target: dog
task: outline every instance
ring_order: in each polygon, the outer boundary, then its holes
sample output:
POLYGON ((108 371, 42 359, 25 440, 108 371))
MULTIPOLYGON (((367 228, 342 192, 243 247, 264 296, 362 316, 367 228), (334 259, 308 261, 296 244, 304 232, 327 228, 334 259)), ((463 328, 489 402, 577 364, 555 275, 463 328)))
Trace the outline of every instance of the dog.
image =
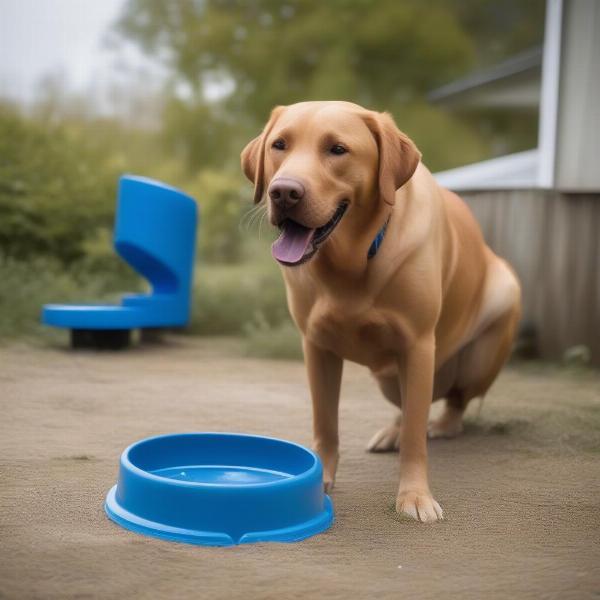
POLYGON ((479 227, 466 204, 455 194, 439 186, 421 160, 421 154, 411 139, 399 130, 390 114, 371 111, 346 101, 302 102, 274 108, 262 133, 247 144, 241 154, 242 169, 254 186, 255 204, 266 196, 269 222, 281 232, 272 247, 272 255, 281 265, 290 313, 301 334, 313 409, 314 448, 322 460, 325 490, 333 488, 339 456, 338 410, 343 361, 348 360, 369 367, 385 397, 401 410, 395 420, 376 433, 366 448, 373 452, 400 450, 400 480, 395 510, 422 522, 440 521, 444 513, 429 489, 427 457, 427 437, 454 437, 462 431, 463 414, 470 399, 484 396, 508 357, 520 315, 520 284, 512 268, 486 245, 479 227), (446 399, 441 417, 429 423, 429 407, 434 399, 446 399))

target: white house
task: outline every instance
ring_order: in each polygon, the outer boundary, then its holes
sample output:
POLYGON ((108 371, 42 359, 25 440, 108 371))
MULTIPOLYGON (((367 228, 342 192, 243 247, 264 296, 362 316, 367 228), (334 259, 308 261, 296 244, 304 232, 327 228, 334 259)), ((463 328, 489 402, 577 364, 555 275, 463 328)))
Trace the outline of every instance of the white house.
POLYGON ((437 173, 436 177, 442 185, 458 192, 468 202, 479 221, 490 244, 516 268, 524 287, 524 318, 528 331, 535 331, 541 356, 559 358, 569 346, 584 345, 589 349, 592 361, 600 366, 600 0, 547 0, 544 42, 542 49, 534 49, 486 71, 477 73, 433 91, 429 99, 449 108, 458 103, 476 106, 528 106, 539 101, 539 134, 536 148, 437 173))

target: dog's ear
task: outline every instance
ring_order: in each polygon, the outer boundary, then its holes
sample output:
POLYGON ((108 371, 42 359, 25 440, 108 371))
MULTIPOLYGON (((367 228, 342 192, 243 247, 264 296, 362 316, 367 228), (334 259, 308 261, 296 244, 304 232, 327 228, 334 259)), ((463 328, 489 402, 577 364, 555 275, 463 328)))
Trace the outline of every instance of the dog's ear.
POLYGON ((393 205, 395 201, 395 192, 411 178, 417 167, 421 158, 421 154, 411 139, 398 129, 392 117, 387 113, 368 112, 364 117, 365 121, 376 141, 379 152, 379 166, 378 181, 380 197, 389 205, 393 205))
POLYGON ((249 142, 243 150, 241 154, 241 163, 242 169, 245 175, 254 185, 254 203, 260 202, 264 192, 264 167, 265 147, 266 139, 277 119, 283 110, 284 106, 278 106, 272 110, 270 117, 266 125, 261 134, 249 142))

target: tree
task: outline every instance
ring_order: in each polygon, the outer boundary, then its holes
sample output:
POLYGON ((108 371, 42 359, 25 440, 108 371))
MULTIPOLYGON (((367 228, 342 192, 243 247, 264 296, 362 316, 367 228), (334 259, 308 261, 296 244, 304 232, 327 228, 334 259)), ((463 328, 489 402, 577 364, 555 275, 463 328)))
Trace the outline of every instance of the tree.
POLYGON ((444 130, 438 130, 436 135, 424 135, 425 147, 417 140, 429 164, 435 167, 467 159, 485 151, 485 141, 468 125, 450 116, 442 116, 436 108, 424 109, 425 92, 462 74, 477 63, 487 35, 505 40, 501 50, 495 49, 492 56, 528 43, 540 32, 541 24, 531 24, 543 0, 525 3, 507 0, 502 11, 492 0, 376 0, 174 0, 129 0, 118 24, 119 32, 138 43, 144 51, 171 67, 174 82, 184 85, 188 96, 171 104, 169 115, 172 123, 186 123, 185 129, 171 129, 170 143, 183 143, 190 165, 197 166, 196 158, 216 164, 228 157, 232 162, 244 141, 254 134, 273 106, 311 99, 345 99, 394 114, 402 128, 419 133, 428 130, 427 122, 448 123, 449 128, 464 139, 459 149, 454 140, 443 139, 444 130), (229 91, 216 100, 209 100, 218 83, 229 91), (204 116, 195 128, 188 125, 197 114, 204 116), (412 121, 402 118, 407 111, 412 121))

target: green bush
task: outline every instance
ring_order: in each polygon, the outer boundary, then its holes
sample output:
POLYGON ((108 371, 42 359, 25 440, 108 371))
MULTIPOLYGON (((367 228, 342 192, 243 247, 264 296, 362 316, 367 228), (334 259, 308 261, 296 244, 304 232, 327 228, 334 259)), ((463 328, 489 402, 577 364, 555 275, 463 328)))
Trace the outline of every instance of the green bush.
POLYGON ((76 134, 65 126, 28 120, 9 108, 0 106, 0 230, 0 248, 5 256, 21 260, 43 255, 55 257, 66 264, 84 256, 84 240, 99 228, 112 226, 117 175, 116 169, 107 165, 107 156, 90 145, 84 136, 76 134))
POLYGON ((198 201, 200 206, 200 217, 199 246, 202 259, 211 262, 224 262, 228 263, 239 262, 242 257, 243 245, 243 238, 238 229, 243 214, 251 205, 250 201, 251 187, 246 181, 242 181, 240 174, 214 170, 203 170, 196 178, 184 184, 184 189, 194 196, 198 201))

